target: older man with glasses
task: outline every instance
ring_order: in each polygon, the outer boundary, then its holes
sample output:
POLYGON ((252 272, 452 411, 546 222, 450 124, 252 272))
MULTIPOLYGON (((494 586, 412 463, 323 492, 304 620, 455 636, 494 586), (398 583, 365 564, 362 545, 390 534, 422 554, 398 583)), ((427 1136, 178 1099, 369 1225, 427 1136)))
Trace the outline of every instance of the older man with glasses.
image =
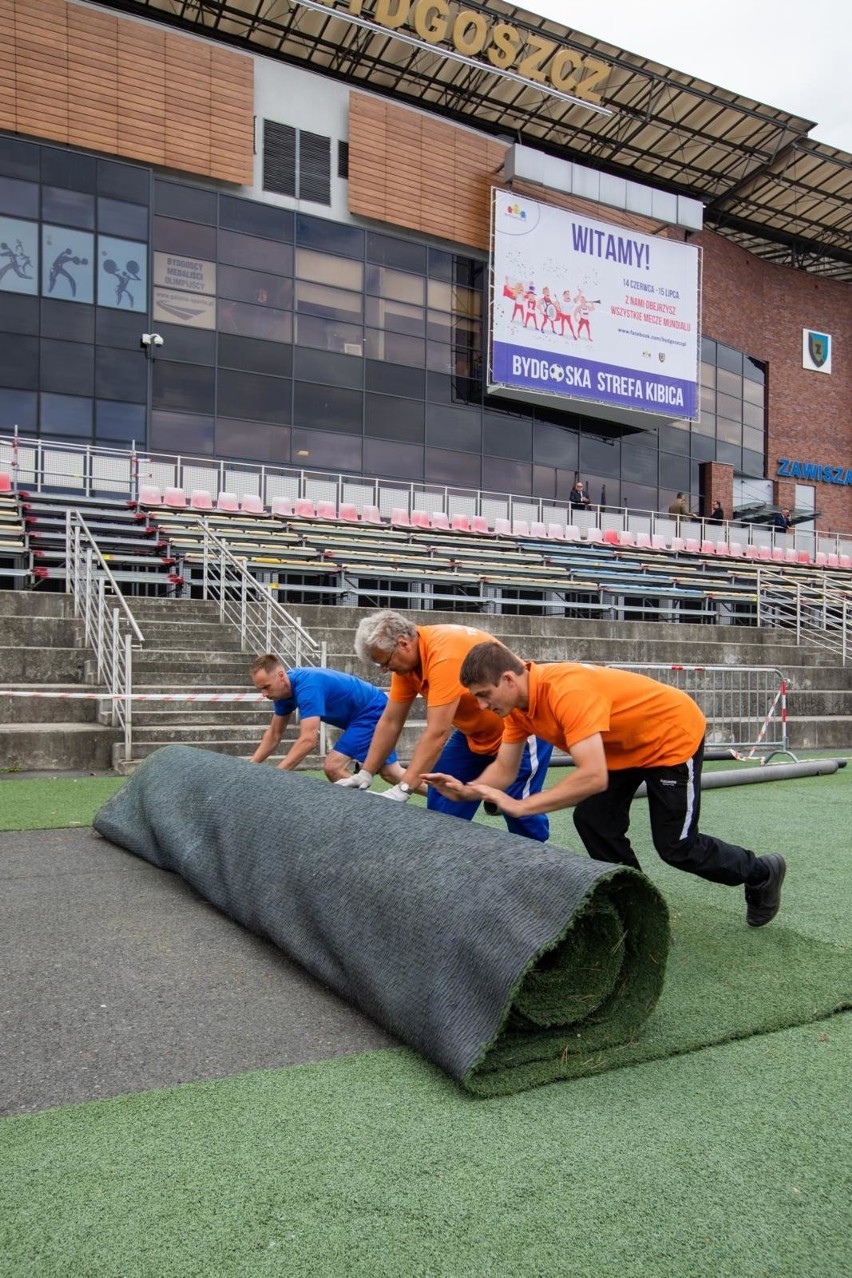
MULTIPOLYGON (((418 626, 394 610, 383 610, 362 619, 355 635, 355 649, 361 660, 393 675, 388 702, 376 726, 370 747, 360 771, 336 783, 351 788, 368 789, 375 773, 396 745, 417 695, 426 701, 426 727, 420 737, 402 779, 382 796, 404 803, 421 783, 423 774, 435 770, 472 781, 495 759, 502 739, 502 722, 498 715, 482 708, 458 680, 463 661, 473 646, 493 637, 475 628, 459 625, 418 626)), ((541 791, 552 752, 552 746, 532 735, 525 743, 519 771, 512 790, 519 800, 541 791)), ((518 818, 503 814, 509 831, 544 842, 549 837, 549 821, 543 814, 518 818)), ((479 799, 460 804, 444 798, 436 789, 428 789, 427 808, 470 821, 480 805, 479 799)))

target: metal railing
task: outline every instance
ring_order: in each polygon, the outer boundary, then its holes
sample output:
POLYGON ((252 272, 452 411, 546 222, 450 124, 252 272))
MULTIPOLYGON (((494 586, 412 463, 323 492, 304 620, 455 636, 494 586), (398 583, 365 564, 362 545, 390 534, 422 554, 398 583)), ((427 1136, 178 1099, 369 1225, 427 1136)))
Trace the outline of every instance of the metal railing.
POLYGON ((792 581, 782 573, 758 565, 757 573, 757 625, 790 630, 798 643, 804 640, 837 656, 845 667, 852 656, 852 591, 844 591, 824 577, 821 581, 792 581))
POLYGON ((66 587, 72 597, 75 613, 83 619, 86 646, 93 649, 98 682, 104 684, 109 697, 111 726, 122 730, 125 762, 130 760, 132 748, 132 656, 134 644, 141 648, 144 637, 84 518, 78 510, 66 511, 66 534, 67 556, 66 587))

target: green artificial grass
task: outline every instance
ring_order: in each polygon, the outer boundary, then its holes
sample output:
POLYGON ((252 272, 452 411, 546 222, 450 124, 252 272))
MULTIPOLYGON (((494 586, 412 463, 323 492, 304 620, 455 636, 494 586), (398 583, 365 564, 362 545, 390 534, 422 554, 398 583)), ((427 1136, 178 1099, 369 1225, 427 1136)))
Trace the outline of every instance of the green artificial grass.
POLYGON ((79 778, 57 777, 34 779, 15 779, 8 777, 0 780, 0 830, 30 830, 90 826, 95 813, 124 783, 124 777, 89 777, 79 778))
POLYGON ((494 1101, 471 1101, 441 1073, 407 1051, 385 1052, 127 1097, 7 1120, 0 1128, 0 1194, 8 1206, 0 1226, 0 1274, 44 1278, 333 1278, 610 1278, 846 1278, 851 1220, 848 1061, 852 1046, 852 1016, 494 1101))

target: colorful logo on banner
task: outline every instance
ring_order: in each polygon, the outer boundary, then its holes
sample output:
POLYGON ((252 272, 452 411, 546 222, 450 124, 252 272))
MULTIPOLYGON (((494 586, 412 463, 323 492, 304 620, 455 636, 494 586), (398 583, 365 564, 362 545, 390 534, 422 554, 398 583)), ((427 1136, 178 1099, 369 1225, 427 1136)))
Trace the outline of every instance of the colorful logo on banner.
POLYGON ((490 391, 532 392, 690 420, 698 417, 698 304, 699 254, 692 246, 615 227, 496 190, 493 224, 490 391))
POLYGON ((38 223, 0 216, 0 290, 33 295, 38 292, 38 223))
POLYGON ((832 346, 831 335, 811 330, 803 329, 803 368, 818 372, 830 374, 831 370, 832 346))

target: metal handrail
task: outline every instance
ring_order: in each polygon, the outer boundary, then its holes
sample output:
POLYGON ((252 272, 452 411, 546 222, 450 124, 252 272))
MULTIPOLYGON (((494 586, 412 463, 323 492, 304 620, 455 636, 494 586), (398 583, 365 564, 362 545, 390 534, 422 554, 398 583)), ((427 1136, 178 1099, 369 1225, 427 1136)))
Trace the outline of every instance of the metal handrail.
POLYGON ((75 613, 83 618, 85 643, 94 650, 98 681, 106 685, 110 702, 110 718, 113 728, 122 728, 125 763, 130 760, 132 751, 132 654, 134 643, 141 648, 144 637, 88 525, 79 510, 66 511, 67 592, 72 596, 75 613), (110 602, 114 601, 118 606, 109 608, 108 593, 110 602))
POLYGON ((794 630, 797 643, 805 640, 838 656, 844 666, 852 659, 852 608, 850 604, 850 592, 836 587, 824 577, 818 584, 798 582, 792 584, 782 573, 757 565, 757 624, 794 630))

